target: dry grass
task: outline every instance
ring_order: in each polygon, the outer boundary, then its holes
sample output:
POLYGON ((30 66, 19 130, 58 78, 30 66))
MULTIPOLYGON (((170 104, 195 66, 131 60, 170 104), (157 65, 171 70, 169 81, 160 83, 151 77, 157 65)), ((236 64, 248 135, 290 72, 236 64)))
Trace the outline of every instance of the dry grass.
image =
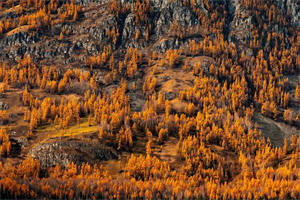
POLYGON ((193 57, 189 59, 188 60, 190 65, 194 66, 195 65, 198 63, 201 63, 202 65, 206 65, 210 66, 211 64, 215 64, 215 60, 211 57, 205 56, 195 56, 197 57, 193 57))
POLYGON ((256 113, 254 117, 259 129, 262 131, 262 135, 265 137, 270 139, 271 143, 276 146, 283 146, 284 138, 288 138, 292 135, 300 135, 300 130, 295 127, 282 122, 275 121, 272 119, 264 116, 259 113, 256 113))
POLYGON ((178 140, 174 137, 169 137, 167 141, 164 144, 160 146, 156 146, 156 148, 154 150, 154 154, 158 156, 161 160, 166 161, 170 162, 168 163, 172 163, 176 162, 177 156, 177 146, 178 140))
POLYGON ((185 109, 188 105, 186 102, 182 101, 177 98, 175 99, 174 99, 170 102, 172 106, 172 110, 173 108, 176 112, 181 113, 185 111, 185 109))
POLYGON ((180 68, 176 68, 174 69, 161 69, 161 73, 157 74, 158 85, 162 86, 158 89, 161 91, 167 93, 171 92, 179 95, 179 91, 184 90, 193 85, 193 82, 195 77, 192 71, 187 72, 180 68))
POLYGON ((270 138, 271 143, 276 146, 281 146, 283 145, 283 141, 285 137, 285 133, 278 127, 274 120, 273 120, 262 115, 258 113, 256 113, 255 116, 255 120, 258 126, 259 130, 261 130, 263 136, 267 138, 270 138))
POLYGON ((7 36, 10 36, 20 32, 27 32, 30 28, 30 26, 28 25, 23 25, 25 26, 18 27, 12 30, 7 33, 7 36))
POLYGON ((35 131, 37 135, 41 134, 46 133, 47 137, 41 142, 46 142, 47 140, 51 138, 70 137, 79 137, 84 136, 88 134, 97 133, 99 129, 98 126, 94 125, 89 126, 88 120, 87 118, 83 118, 82 120, 81 118, 80 124, 76 124, 72 125, 67 128, 61 131, 59 125, 54 125, 56 126, 50 125, 45 125, 40 127, 35 131))

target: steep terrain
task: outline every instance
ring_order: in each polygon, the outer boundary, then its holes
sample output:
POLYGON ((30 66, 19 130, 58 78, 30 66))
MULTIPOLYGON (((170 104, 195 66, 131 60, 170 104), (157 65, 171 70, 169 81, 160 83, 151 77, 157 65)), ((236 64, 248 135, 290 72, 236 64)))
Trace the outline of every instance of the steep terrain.
POLYGON ((241 199, 300 198, 300 159, 299 155, 300 141, 300 0, 223 0, 64 0, 7 0, 0 3, 0 198, 148 198, 178 198, 241 199))

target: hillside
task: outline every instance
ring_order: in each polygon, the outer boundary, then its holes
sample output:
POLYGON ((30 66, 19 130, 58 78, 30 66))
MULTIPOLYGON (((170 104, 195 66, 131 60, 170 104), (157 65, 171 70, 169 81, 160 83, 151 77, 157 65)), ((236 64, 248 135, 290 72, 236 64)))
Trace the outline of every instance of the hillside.
POLYGON ((68 199, 170 199, 300 199, 300 0, 69 0, 5 0, 0 3, 0 198, 34 199, 39 198, 68 199))

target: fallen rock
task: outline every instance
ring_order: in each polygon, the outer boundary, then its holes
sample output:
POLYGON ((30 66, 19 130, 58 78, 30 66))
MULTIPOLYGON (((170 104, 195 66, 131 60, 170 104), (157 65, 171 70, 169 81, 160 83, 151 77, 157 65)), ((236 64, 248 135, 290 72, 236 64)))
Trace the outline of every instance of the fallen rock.
POLYGON ((3 102, 0 102, 0 110, 8 110, 9 109, 9 105, 3 102))
POLYGON ((91 164, 94 164, 104 160, 117 159, 117 154, 115 150, 100 143, 101 142, 90 141, 75 139, 69 139, 62 141, 55 141, 55 140, 40 144, 30 150, 29 154, 35 159, 39 160, 42 169, 46 169, 46 168, 55 166, 57 164, 64 167, 73 162, 78 165, 87 162, 91 164))
POLYGON ((29 144, 28 139, 26 137, 22 136, 20 137, 12 137, 12 140, 14 140, 18 143, 21 148, 27 147, 29 144))

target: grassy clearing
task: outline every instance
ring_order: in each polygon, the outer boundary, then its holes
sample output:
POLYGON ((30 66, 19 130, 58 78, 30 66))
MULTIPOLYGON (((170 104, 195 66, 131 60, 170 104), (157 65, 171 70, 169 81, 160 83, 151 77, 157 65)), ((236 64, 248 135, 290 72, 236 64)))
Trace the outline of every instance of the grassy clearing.
POLYGON ((81 118, 80 124, 76 124, 72 125, 65 129, 60 130, 59 125, 46 125, 42 126, 37 129, 36 130, 36 134, 39 135, 43 133, 47 133, 47 137, 42 141, 45 141, 51 138, 66 137, 79 137, 88 134, 94 133, 98 131, 99 130, 98 126, 94 125, 89 126, 88 120, 87 118, 83 118, 82 120, 81 118))

